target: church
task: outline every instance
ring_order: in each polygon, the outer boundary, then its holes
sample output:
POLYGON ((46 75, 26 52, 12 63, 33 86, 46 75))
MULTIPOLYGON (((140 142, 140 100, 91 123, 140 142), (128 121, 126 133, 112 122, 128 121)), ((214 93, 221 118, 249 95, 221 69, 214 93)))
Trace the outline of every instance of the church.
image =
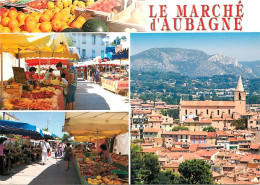
POLYGON ((179 119, 181 124, 184 126, 189 127, 190 130, 199 131, 203 130, 204 127, 212 126, 220 130, 225 130, 234 129, 230 125, 233 120, 237 119, 246 114, 246 93, 243 87, 241 76, 240 75, 237 85, 237 87, 234 93, 234 101, 214 101, 210 100, 202 101, 180 101, 179 119))

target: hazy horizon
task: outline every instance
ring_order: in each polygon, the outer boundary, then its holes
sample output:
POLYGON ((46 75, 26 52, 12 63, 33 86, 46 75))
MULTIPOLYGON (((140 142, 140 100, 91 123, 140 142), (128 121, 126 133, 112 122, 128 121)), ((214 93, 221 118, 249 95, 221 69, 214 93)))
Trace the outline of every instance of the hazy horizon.
POLYGON ((260 60, 260 33, 137 33, 139 34, 131 33, 131 56, 153 48, 172 48, 193 49, 203 51, 208 55, 221 54, 235 59, 240 62, 247 61, 256 61, 260 60))

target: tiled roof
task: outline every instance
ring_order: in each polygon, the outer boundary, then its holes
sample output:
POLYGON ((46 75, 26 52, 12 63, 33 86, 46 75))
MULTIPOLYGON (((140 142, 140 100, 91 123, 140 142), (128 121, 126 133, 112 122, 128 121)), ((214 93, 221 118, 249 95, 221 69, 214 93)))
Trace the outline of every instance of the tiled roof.
POLYGON ((227 133, 225 131, 221 130, 217 130, 216 133, 218 136, 227 136, 227 133))
POLYGON ((190 131, 190 135, 203 135, 207 136, 207 131, 190 131))
POLYGON ((183 131, 181 130, 177 131, 167 131, 162 134, 167 134, 170 135, 168 134, 175 135, 189 135, 189 131, 185 131, 184 129, 183 131))
POLYGON ((133 113, 136 114, 150 114, 151 112, 151 110, 133 110, 133 113))
POLYGON ((162 167, 167 168, 178 168, 179 166, 180 165, 176 162, 172 162, 168 164, 164 164, 164 166, 162 167))
POLYGON ((218 152, 220 150, 200 150, 194 153, 202 157, 210 157, 218 152))
POLYGON ((145 133, 150 132, 157 133, 162 129, 151 128, 147 128, 142 132, 147 132, 145 133))
POLYGON ((253 144, 250 144, 250 149, 260 149, 260 144, 255 143, 251 143, 253 144))
POLYGON ((226 106, 230 106, 234 107, 235 106, 235 102, 233 101, 215 101, 207 100, 205 101, 182 101, 180 102, 180 106, 194 106, 199 107, 203 106, 210 107, 208 106, 213 107, 211 106, 216 107, 226 106))
POLYGON ((208 132, 207 135, 207 137, 211 137, 215 138, 216 137, 216 133, 214 132, 208 132))
POLYGON ((197 150, 198 145, 196 144, 191 144, 189 150, 192 152, 198 151, 197 150))

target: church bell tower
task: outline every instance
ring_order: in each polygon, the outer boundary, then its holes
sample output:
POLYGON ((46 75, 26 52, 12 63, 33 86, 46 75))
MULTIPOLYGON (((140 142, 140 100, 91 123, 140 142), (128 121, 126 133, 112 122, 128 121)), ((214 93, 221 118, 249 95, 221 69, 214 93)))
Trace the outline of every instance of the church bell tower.
POLYGON ((235 107, 236 111, 237 112, 243 114, 246 112, 246 92, 244 90, 242 80, 240 75, 239 77, 239 81, 238 79, 237 87, 234 93, 234 98, 236 109, 235 107))

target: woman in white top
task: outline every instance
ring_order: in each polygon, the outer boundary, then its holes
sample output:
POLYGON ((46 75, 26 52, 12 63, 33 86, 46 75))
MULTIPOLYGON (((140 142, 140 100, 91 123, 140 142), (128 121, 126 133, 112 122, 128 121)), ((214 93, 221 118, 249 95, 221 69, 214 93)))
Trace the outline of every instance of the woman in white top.
POLYGON ((42 159, 43 165, 46 164, 48 155, 50 151, 50 146, 48 142, 47 143, 47 139, 45 139, 45 141, 41 144, 42 154, 42 159))
POLYGON ((44 77, 45 80, 51 80, 53 77, 53 69, 51 68, 49 69, 48 69, 44 77))

